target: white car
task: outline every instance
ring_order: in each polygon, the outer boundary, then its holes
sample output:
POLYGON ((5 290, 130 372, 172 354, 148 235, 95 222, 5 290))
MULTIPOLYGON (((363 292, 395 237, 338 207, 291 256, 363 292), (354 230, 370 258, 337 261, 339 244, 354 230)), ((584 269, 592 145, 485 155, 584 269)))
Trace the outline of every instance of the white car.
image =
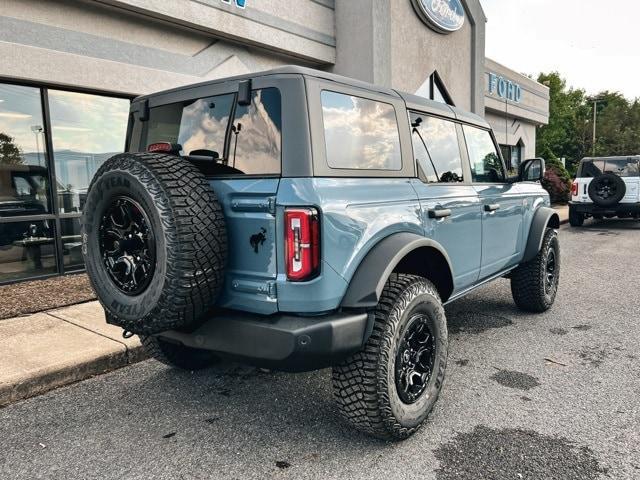
POLYGON ((582 226, 586 218, 592 217, 597 219, 618 217, 623 218, 640 218, 640 155, 638 156, 586 158, 581 161, 576 178, 572 185, 571 200, 569 204, 569 218, 571 226, 582 226))

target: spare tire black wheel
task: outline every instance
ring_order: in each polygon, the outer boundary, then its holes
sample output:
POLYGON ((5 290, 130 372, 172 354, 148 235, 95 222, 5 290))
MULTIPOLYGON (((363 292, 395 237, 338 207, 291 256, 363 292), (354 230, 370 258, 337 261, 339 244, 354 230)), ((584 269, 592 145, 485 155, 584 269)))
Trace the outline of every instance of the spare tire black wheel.
POLYGON ((126 153, 112 157, 103 164, 92 180, 85 203, 82 230, 82 249, 89 278, 98 298, 105 309, 108 322, 120 326, 130 332, 145 335, 197 326, 203 315, 213 304, 221 290, 227 254, 227 235, 222 209, 206 178, 185 159, 168 154, 126 153))
POLYGON ((602 207, 610 207, 619 203, 625 195, 626 191, 626 185, 623 179, 619 176, 612 173, 607 173, 596 176, 589 185, 588 192, 589 196, 594 203, 595 204, 602 207))

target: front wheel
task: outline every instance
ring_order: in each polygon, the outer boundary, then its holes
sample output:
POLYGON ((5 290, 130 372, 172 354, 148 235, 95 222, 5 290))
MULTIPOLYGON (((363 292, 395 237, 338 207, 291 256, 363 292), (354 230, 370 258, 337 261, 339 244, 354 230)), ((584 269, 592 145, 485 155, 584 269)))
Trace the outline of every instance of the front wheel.
POLYGON ((511 287, 513 299, 518 307, 525 311, 540 313, 548 310, 554 303, 559 284, 560 274, 560 251, 557 231, 553 229, 547 229, 544 236, 541 249, 534 259, 516 268, 511 274, 511 287))
POLYGON ((333 369, 333 382, 334 394, 342 417, 359 430, 382 439, 405 439, 417 431, 423 424, 436 402, 444 381, 447 360, 448 338, 445 313, 438 292, 433 284, 424 278, 402 274, 393 274, 385 286, 374 314, 373 331, 363 350, 355 354, 333 369))

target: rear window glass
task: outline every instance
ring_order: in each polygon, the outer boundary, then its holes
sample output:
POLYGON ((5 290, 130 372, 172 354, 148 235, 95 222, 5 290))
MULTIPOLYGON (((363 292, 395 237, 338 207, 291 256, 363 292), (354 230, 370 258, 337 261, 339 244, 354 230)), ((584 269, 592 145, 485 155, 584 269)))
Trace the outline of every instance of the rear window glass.
POLYGON ((399 134, 395 109, 391 104, 324 90, 321 95, 327 163, 333 169, 401 170, 402 166, 399 134))
POLYGON ((640 176, 638 160, 634 159, 601 159, 603 160, 582 161, 578 177, 589 178, 597 176, 604 173, 612 173, 624 177, 633 177, 640 176))
POLYGON ((161 142, 170 142, 181 146, 181 155, 185 156, 198 157, 199 163, 204 158, 224 166, 222 173, 233 174, 279 174, 281 170, 281 141, 282 131, 281 98, 279 90, 275 88, 267 88, 253 91, 251 105, 246 106, 236 105, 236 94, 220 95, 151 108, 145 145, 161 142))
POLYGON ((281 101, 279 89, 271 88, 254 91, 251 106, 237 106, 231 133, 228 164, 234 168, 246 174, 276 174, 281 172, 281 134, 282 130, 281 117, 281 101))

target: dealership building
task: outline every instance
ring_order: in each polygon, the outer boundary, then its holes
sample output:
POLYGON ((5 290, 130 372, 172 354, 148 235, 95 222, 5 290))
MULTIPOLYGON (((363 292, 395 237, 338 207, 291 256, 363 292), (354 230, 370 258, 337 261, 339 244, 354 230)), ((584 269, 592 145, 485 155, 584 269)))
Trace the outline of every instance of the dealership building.
POLYGON ((294 0, 4 0, 0 14, 0 254, 0 284, 83 270, 80 248, 80 217, 90 179, 103 161, 124 148, 130 98, 137 95, 228 76, 264 70, 291 63, 325 70, 449 103, 485 116, 493 127, 508 165, 514 169, 523 159, 535 156, 536 127, 548 123, 549 97, 548 88, 485 57, 485 30, 487 21, 479 0, 294 0))

